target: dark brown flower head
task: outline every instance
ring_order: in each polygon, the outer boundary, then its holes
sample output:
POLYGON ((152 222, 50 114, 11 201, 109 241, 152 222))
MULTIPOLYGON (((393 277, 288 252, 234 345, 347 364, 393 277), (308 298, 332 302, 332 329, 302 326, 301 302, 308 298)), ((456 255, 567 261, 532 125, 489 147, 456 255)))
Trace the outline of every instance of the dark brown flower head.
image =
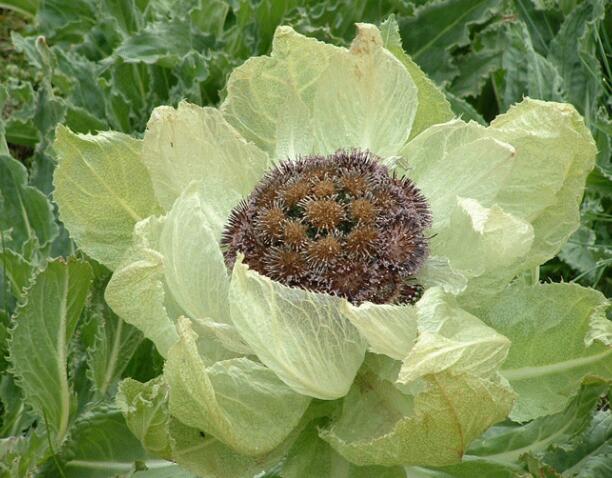
POLYGON ((312 156, 285 162, 267 173, 249 197, 233 210, 224 231, 222 241, 227 266, 232 268, 238 252, 243 253, 245 263, 258 272, 287 285, 341 296, 356 304, 366 301, 377 303, 406 303, 417 301, 423 288, 415 282, 414 276, 427 257, 428 249, 425 231, 432 223, 426 199, 409 179, 392 177, 374 154, 358 151, 339 151, 330 156, 312 156))

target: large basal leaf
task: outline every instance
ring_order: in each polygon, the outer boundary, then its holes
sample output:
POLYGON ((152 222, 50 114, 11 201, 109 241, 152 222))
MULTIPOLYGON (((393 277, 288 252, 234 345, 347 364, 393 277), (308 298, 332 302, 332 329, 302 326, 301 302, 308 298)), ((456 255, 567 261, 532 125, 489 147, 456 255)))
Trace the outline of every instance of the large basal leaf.
POLYGON ((113 53, 129 63, 138 63, 157 64, 169 68, 173 67, 192 49, 201 50, 204 45, 201 41, 197 43, 198 37, 192 34, 189 22, 184 19, 176 18, 159 22, 152 22, 139 32, 128 37, 113 53))
POLYGON ((555 35, 558 31, 563 20, 564 14, 559 7, 563 7, 563 11, 567 13, 567 9, 575 6, 574 4, 561 2, 552 2, 544 0, 515 0, 513 3, 514 9, 521 20, 527 25, 535 50, 542 55, 548 55, 550 48, 550 44, 555 35))
POLYGON ((369 466, 361 467, 348 462, 319 437, 317 431, 318 425, 315 421, 303 431, 290 450, 280 472, 283 478, 323 477, 330 478, 405 478, 405 473, 400 466, 393 467, 369 466))
POLYGON ((577 478, 608 478, 612 473, 612 412, 609 408, 597 411, 593 416, 592 420, 587 429, 582 433, 572 438, 569 442, 550 448, 542 457, 543 462, 563 472, 563 476, 569 476, 577 478))
POLYGON ((28 184, 28 174, 26 168, 19 162, 6 155, 0 155, 0 231, 3 231, 4 241, 3 247, 10 247, 19 253, 26 242, 34 240, 42 247, 48 246, 58 233, 58 228, 55 221, 51 205, 46 196, 37 189, 28 184))
POLYGON ((448 91, 446 91, 446 97, 448 100, 455 115, 461 118, 466 121, 473 121, 481 125, 486 126, 487 123, 483 117, 470 103, 463 99, 455 95, 448 91))
POLYGON ((405 469, 407 478, 509 478, 532 478, 532 475, 524 474, 523 468, 517 465, 509 465, 481 460, 475 461, 465 461, 459 464, 442 467, 431 468, 419 467, 406 467, 405 469))
POLYGON ((400 32, 405 48, 408 53, 432 79, 438 83, 449 82, 459 73, 450 51, 454 48, 467 45, 469 41, 469 27, 487 22, 494 14, 498 12, 501 4, 496 0, 443 0, 435 2, 429 2, 415 10, 414 15, 399 19, 400 32))
POLYGON ((35 16, 39 5, 39 0, 3 0, 2 4, 3 8, 7 8, 18 12, 29 17, 35 16))
POLYGON ((95 389, 101 396, 113 393, 118 380, 137 348, 143 340, 143 335, 138 329, 122 320, 112 312, 108 306, 101 302, 96 302, 89 310, 89 321, 93 325, 95 334, 88 350, 87 360, 89 375, 95 389))
POLYGON ((46 478, 52 478, 60 476, 67 478, 110 478, 122 473, 126 474, 133 470, 137 461, 146 466, 160 466, 165 461, 149 457, 136 437, 130 432, 120 411, 117 407, 108 404, 98 406, 81 414, 71 427, 69 437, 58 454, 57 462, 51 458, 39 476, 46 478))
POLYGON ((56 41, 67 41, 78 42, 86 32, 88 32, 95 23, 96 15, 96 10, 94 2, 90 0, 45 0, 38 11, 37 16, 37 22, 42 33, 56 41))
POLYGON ((513 465, 518 464, 522 455, 526 453, 542 453, 552 446, 557 445, 559 450, 564 449, 565 443, 588 426, 601 395, 608 388, 604 385, 596 383, 584 386, 580 392, 562 412, 538 418, 527 423, 521 424, 508 420, 492 427, 471 443, 466 453, 468 458, 513 465))
POLYGON ((486 323, 510 339, 512 343, 507 360, 503 363, 502 372, 519 396, 510 416, 515 420, 522 422, 541 416, 561 412, 577 392, 582 381, 587 377, 592 376, 612 381, 612 323, 604 315, 609 303, 600 292, 573 284, 544 284, 531 286, 514 286, 503 292, 483 316, 486 323))
POLYGON ((37 464, 40 457, 46 450, 48 444, 47 437, 40 433, 31 433, 27 435, 15 436, 10 436, 4 439, 0 443, 0 476, 11 478, 19 478, 32 475, 37 468, 37 464))
MULTIPOLYGON (((0 119, 0 155, 6 156, 10 155, 5 135, 5 125, 1 116, 0 119)), ((0 85, 0 110, 4 111, 6 101, 8 97, 8 93, 7 89, 4 85, 0 85)))
POLYGON ((10 357, 14 373, 28 403, 33 407, 42 423, 47 423, 57 443, 61 443, 66 433, 76 405, 71 384, 68 379, 68 357, 69 345, 86 299, 92 278, 91 268, 87 263, 75 260, 66 261, 56 260, 49 263, 45 269, 37 275, 26 295, 24 304, 17 310, 10 345, 10 357))
POLYGON ((599 103, 599 98, 605 94, 604 85, 600 63, 595 54, 599 48, 598 39, 598 30, 605 17, 605 0, 587 0, 576 6, 573 10, 565 19, 558 33, 551 44, 550 59, 556 66, 563 80, 568 99, 586 117, 590 120, 595 118, 599 103))
POLYGON ((112 270, 118 266, 126 249, 132 244, 132 231, 137 222, 155 213, 158 209, 148 173, 141 158, 142 142, 120 133, 107 132, 96 135, 78 135, 63 127, 59 127, 56 133, 55 148, 59 157, 59 163, 54 176, 54 198, 58 204, 60 217, 81 249, 112 270))
MULTIPOLYGON (((459 98, 464 98, 468 96, 475 97, 479 96, 483 87, 491 74, 501 67, 501 53, 499 49, 485 47, 479 50, 469 52, 458 59, 458 66, 460 73, 455 79, 450 87, 450 91, 459 98)), ((466 120, 471 118, 462 115, 466 120)))
MULTIPOLYGON (((32 271, 32 264, 21 255, 9 248, 3 248, 0 244, 0 268, 2 268, 2 274, 0 274, 0 283, 6 292, 8 292, 17 300, 21 299, 24 293, 24 288, 28 285, 32 271)), ((6 294, 0 294, 0 308, 7 308, 9 304, 3 304, 6 294)))
POLYGON ((522 22, 516 22, 506 26, 503 32, 504 42, 503 52, 501 52, 502 66, 505 72, 504 81, 504 88, 502 98, 502 111, 507 109, 513 104, 520 101, 525 96, 543 100, 558 101, 563 101, 564 97, 563 80, 554 64, 546 58, 535 51, 527 26, 522 22))

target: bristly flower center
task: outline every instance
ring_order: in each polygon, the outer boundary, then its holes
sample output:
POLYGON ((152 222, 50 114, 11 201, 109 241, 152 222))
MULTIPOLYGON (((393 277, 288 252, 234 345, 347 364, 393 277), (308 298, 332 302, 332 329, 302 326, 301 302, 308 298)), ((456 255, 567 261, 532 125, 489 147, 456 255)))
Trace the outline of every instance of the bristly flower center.
POLYGON ((426 199, 409 179, 392 177, 376 156, 368 152, 354 151, 339 151, 330 156, 312 156, 285 162, 268 172, 248 198, 233 210, 223 233, 222 244, 227 266, 231 268, 239 251, 243 254, 245 263, 258 272, 287 285, 341 296, 356 304, 366 301, 377 303, 412 303, 420 297, 423 288, 413 278, 429 253, 425 231, 432 223, 426 199))

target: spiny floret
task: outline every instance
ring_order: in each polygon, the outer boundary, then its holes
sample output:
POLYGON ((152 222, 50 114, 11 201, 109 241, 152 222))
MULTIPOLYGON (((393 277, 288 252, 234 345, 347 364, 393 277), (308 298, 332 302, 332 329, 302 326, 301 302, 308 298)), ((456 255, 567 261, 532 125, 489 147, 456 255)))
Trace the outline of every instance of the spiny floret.
POLYGON ((285 162, 268 172, 248 198, 233 210, 223 233, 222 242, 227 267, 233 267, 238 251, 243 254, 245 263, 258 272, 287 285, 341 296, 356 304, 366 301, 377 303, 412 303, 420 297, 422 289, 413 278, 429 253, 425 231, 432 223, 426 199, 409 179, 392 177, 376 156, 366 151, 340 151, 328 156, 309 156, 285 162))

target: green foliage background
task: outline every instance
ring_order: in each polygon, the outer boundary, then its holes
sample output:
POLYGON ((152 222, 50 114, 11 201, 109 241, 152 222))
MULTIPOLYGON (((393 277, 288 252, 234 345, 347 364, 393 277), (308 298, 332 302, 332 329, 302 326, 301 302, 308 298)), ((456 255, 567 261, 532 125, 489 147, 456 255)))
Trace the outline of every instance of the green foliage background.
MULTIPOLYGON (((144 381, 159 374, 162 360, 137 330, 119 320, 105 304, 101 295, 110 273, 79 253, 56 218, 51 182, 55 161, 52 145, 56 125, 62 123, 82 134, 110 128, 140 137, 154 106, 175 103, 184 98, 201 105, 217 104, 223 97, 228 72, 251 56, 268 53, 276 25, 289 24, 301 32, 335 44, 349 44, 358 21, 378 23, 394 14, 398 22, 405 50, 446 93, 457 115, 485 124, 524 96, 572 103, 584 117, 599 146, 597 166, 589 178, 582 208, 582 225, 557 257, 540 268, 540 280, 575 281, 610 294, 612 173, 611 154, 612 71, 611 67, 612 3, 599 0, 165 0, 0 0, 0 374, 0 476, 179 476, 180 471, 149 458, 129 432, 112 401, 119 378, 130 376, 144 381), (65 286, 65 293, 82 300, 80 306, 49 319, 36 308, 43 304, 51 311, 54 295, 65 286), (23 317, 46 324, 53 346, 28 343, 23 317), (55 368, 66 372, 41 382, 35 354, 56 359, 55 368), (8 357, 31 357, 31 367, 10 367, 8 357), (73 280, 84 283, 78 291, 69 287, 73 280), (120 467, 110 473, 106 465, 111 462, 120 467), (77 256, 67 262, 52 258, 77 256)), ((583 424, 565 438, 565 445, 543 450, 537 447, 524 457, 521 471, 557 476, 598 452, 612 453, 611 414, 602 403, 594 416, 592 405, 576 411, 583 424)), ((592 476, 609 476, 610 468, 599 468, 596 459, 592 476)))

